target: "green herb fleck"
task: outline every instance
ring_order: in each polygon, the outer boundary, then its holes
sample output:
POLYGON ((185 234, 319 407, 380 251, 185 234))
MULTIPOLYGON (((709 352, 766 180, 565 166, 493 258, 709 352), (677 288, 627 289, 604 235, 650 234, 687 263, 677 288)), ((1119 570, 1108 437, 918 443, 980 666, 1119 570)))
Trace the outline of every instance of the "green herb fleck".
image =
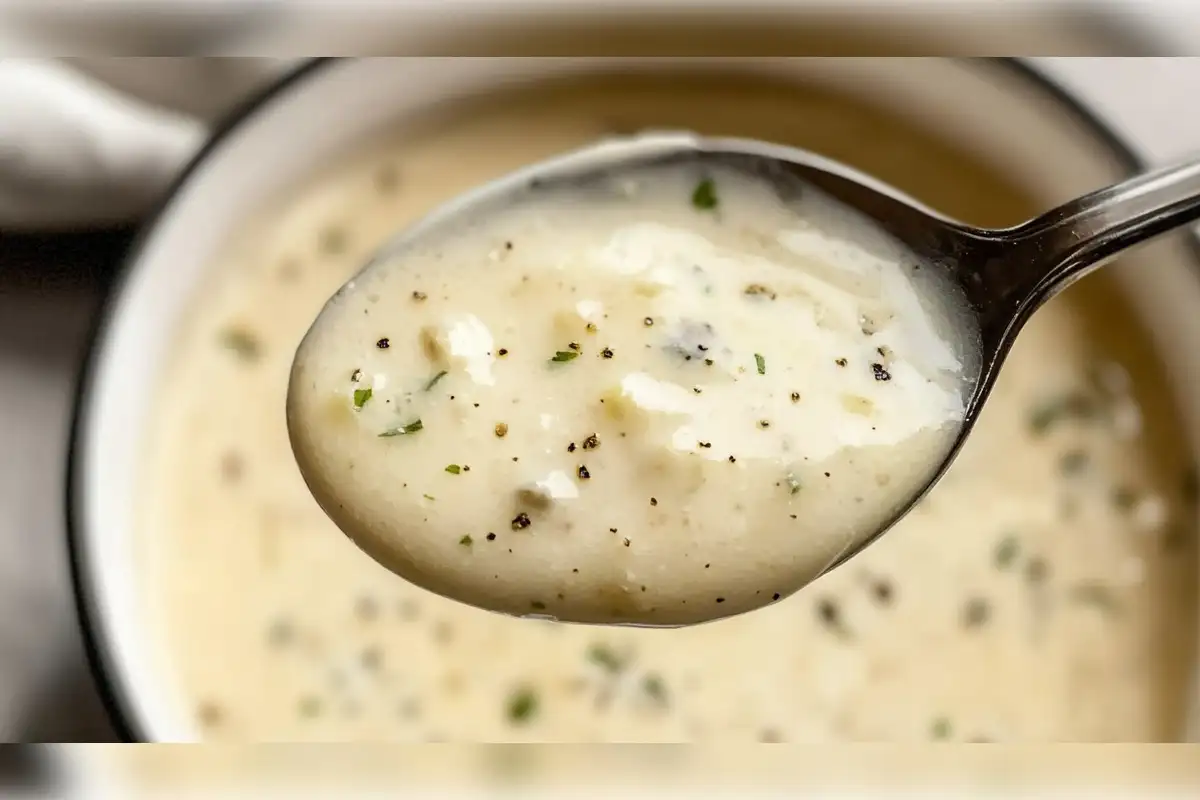
POLYGON ((469 534, 461 537, 459 541, 460 545, 468 547, 472 546, 473 542, 472 538, 469 534))
POLYGON ((997 544, 994 553, 993 561, 997 569, 1004 570, 1009 568, 1015 563, 1020 551, 1020 545, 1016 536, 1012 535, 1007 535, 997 544))
POLYGON ((1133 509, 1139 499, 1136 491, 1130 487, 1124 486, 1120 486, 1113 489, 1111 496, 1114 506, 1121 511, 1127 512, 1133 509))
POLYGON ((457 475, 461 473, 461 467, 457 464, 450 464, 445 467, 445 471, 452 474, 457 475))
POLYGON ((1059 467, 1062 474, 1066 476, 1078 475, 1085 471, 1089 461, 1088 455, 1084 450, 1075 449, 1067 452, 1062 455, 1059 460, 1059 467))
POLYGON ((424 391, 428 392, 443 378, 449 373, 445 370, 441 370, 426 383, 424 391))
POLYGON ((507 709, 507 717, 514 723, 525 723, 535 716, 539 707, 537 695, 529 687, 522 687, 513 693, 508 700, 507 709))
POLYGON ((587 659, 611 673, 619 672, 625 667, 625 662, 609 645, 602 643, 596 643, 591 646, 587 653, 587 659))
POLYGON ((436 499, 434 496, 427 494, 423 494, 424 499, 428 500, 429 501, 436 501, 436 499))
POLYGON ((1120 605, 1111 588, 1097 583, 1082 583, 1072 587, 1069 593, 1070 599, 1078 603, 1090 606, 1108 615, 1112 615, 1120 611, 1120 605))
POLYGON ((366 402, 371 399, 373 393, 373 389, 369 388, 353 390, 353 401, 355 409, 362 409, 366 402))
POLYGON ((642 684, 642 688, 648 698, 663 706, 667 705, 668 697, 665 684, 661 676, 653 673, 646 675, 643 679, 642 684))
POLYGON ((945 717, 938 717, 931 723, 930 733, 931 737, 935 740, 943 741, 949 739, 952 733, 952 727, 950 721, 945 717))
POLYGON ((232 351, 240 358, 244 360, 256 360, 261 354, 261 346, 258 339, 250 332, 241 328, 229 328, 222 334, 221 339, 224 346, 232 351))
POLYGON ((766 365, 765 358, 760 354, 756 353, 754 356, 758 374, 765 375, 766 369, 766 365))
POLYGON ((424 425, 419 418, 414 421, 397 428, 393 428, 380 433, 379 437, 384 438, 412 434, 422 430, 424 425))
POLYGON ((1034 408, 1031 413, 1029 422, 1032 432, 1037 435, 1043 435, 1058 423, 1069 419, 1088 420, 1094 417, 1097 409, 1094 402, 1088 397, 1078 392, 1049 400, 1034 408))
POLYGON ((576 351, 572 351, 556 351, 555 355, 549 360, 552 362, 559 363, 571 361, 578 357, 579 353, 576 351))
POLYGON ((700 210, 711 210, 716 208, 718 204, 714 181, 710 178, 705 178, 698 183, 693 192, 691 200, 694 207, 700 210))

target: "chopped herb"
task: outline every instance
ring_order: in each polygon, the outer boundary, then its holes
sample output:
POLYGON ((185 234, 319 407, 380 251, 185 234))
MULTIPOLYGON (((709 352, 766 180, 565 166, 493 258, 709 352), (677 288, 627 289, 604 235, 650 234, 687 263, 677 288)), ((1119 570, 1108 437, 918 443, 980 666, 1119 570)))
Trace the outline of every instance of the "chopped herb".
POLYGON ((583 449, 586 450, 596 449, 600 444, 598 437, 594 433, 586 437, 582 444, 583 449))
POLYGON ((578 357, 579 353, 575 351, 556 351, 555 355, 549 361, 559 363, 564 362, 568 362, 578 357))
POLYGON ((511 522, 511 526, 513 530, 521 530, 527 528, 531 525, 531 520, 527 513, 521 511, 511 522))
POLYGON ((969 629, 979 627, 986 623, 990 616, 990 607, 986 600, 977 597, 969 599, 963 608, 962 617, 962 623, 964 627, 969 629))
POLYGON ((1033 557, 1026 563, 1025 574, 1026 579, 1029 583, 1037 585, 1043 583, 1047 578, 1049 574, 1049 565, 1045 560, 1039 557, 1033 557))
POLYGON ((1138 493, 1133 489, 1126 486, 1121 486, 1113 489, 1111 497, 1114 505, 1118 510, 1125 511, 1131 511, 1138 501, 1138 493))
POLYGON ((879 363, 872 363, 871 366, 875 380, 880 381, 887 381, 891 380, 891 376, 887 369, 885 369, 883 365, 879 363))
POLYGON ((366 402, 371 399, 373 392, 372 388, 354 390, 353 395, 353 404, 356 409, 362 409, 366 402))
POLYGON ((613 349, 606 347, 601 351, 601 356, 606 359, 611 359, 614 355, 613 349))
POLYGON ((996 546, 993 560, 997 569, 1004 570, 1012 566, 1018 557, 1020 550, 1019 542, 1016 536, 1012 535, 1006 535, 996 546))
POLYGON ((508 425, 502 422, 496 424, 494 428, 494 432, 497 437, 502 438, 508 433, 508 425))
POLYGON ((769 428, 771 424, 769 420, 762 419, 758 421, 758 427, 765 430, 769 428))
POLYGON ((1079 393, 1073 393, 1041 403, 1031 413, 1029 423, 1033 433, 1037 435, 1045 434, 1057 423, 1070 419, 1085 421, 1093 418, 1097 410, 1094 402, 1088 397, 1079 393))
POLYGON ((320 249, 327 255, 335 255, 344 251, 347 243, 347 236, 344 230, 337 228, 329 228, 322 232, 320 236, 319 245, 320 249))
POLYGON ((748 296, 763 296, 767 297, 771 300, 775 300, 777 297, 776 293, 768 287, 761 284, 750 284, 744 288, 744 294, 748 296))
POLYGON ((872 584, 872 593, 876 601, 880 604, 886 606, 891 604, 894 596, 894 591, 891 583, 884 579, 877 579, 872 584))
POLYGON ((835 601, 830 598, 821 598, 817 604, 817 613, 819 619, 825 627, 831 631, 842 635, 846 635, 847 631, 842 620, 839 608, 835 601))
POLYGON ((704 362, 706 366, 713 366, 715 362, 714 361, 714 360, 710 358, 705 358, 704 362))
POLYGON ((430 379, 429 379, 424 388, 424 391, 428 392, 443 378, 449 373, 445 370, 442 370, 435 375, 430 379))
POLYGON ((666 706, 668 702, 668 697, 665 684, 662 678, 658 674, 652 673, 646 675, 643 679, 642 684, 642 688, 647 697, 660 705, 666 706))
POLYGON ((242 328, 231 328, 222 333, 221 340, 224 346, 232 351, 240 358, 247 360, 256 360, 261 354, 261 347, 258 339, 253 334, 242 328))
POLYGON ((468 534, 461 537, 458 544, 468 547, 472 546, 473 540, 471 536, 468 534))
POLYGON ((380 437, 391 437, 412 434, 422 430, 423 426, 422 420, 418 418, 414 421, 400 427, 387 430, 379 434, 380 437))
POLYGON ((800 480, 793 474, 789 473, 786 478, 789 489, 789 493, 792 495, 799 493, 802 487, 800 480))
POLYGON ((1084 583, 1074 586, 1069 593, 1069 598, 1078 603, 1091 606, 1106 614, 1111 615, 1117 613, 1120 609, 1120 605, 1111 588, 1097 583, 1084 583))
POLYGON ((611 647, 603 643, 595 643, 587 650, 587 659, 611 673, 620 672, 626 664, 611 647))
POLYGON ((754 356, 758 374, 765 375, 766 369, 766 365, 765 358, 761 354, 755 353, 754 356))
POLYGON ((591 476, 589 471, 585 465, 579 465, 577 472, 579 479, 590 479, 591 476))
POLYGON ((950 721, 944 717, 938 717, 932 722, 930 730, 931 739, 940 740, 946 740, 950 738, 952 731, 952 727, 950 721))
POLYGON ((1061 473, 1066 476, 1078 475, 1086 469, 1089 461, 1088 454, 1082 450, 1076 449, 1067 452, 1062 455, 1059 460, 1059 468, 1061 473))
POLYGON ((434 496, 427 494, 423 494, 424 499, 431 501, 436 501, 436 499, 434 496))
POLYGON ((445 471, 452 474, 457 475, 461 473, 461 467, 457 464, 450 464, 445 467, 445 471))
POLYGON ((692 194, 691 200, 692 204, 696 209, 703 210, 711 210, 716 208, 718 204, 714 181, 710 178, 705 178, 698 183, 692 194))
POLYGON ((377 340, 376 345, 378 349, 388 349, 390 346, 390 341, 388 337, 384 337, 377 340))
POLYGON ((537 712, 539 705, 537 695, 529 687, 522 687, 511 695, 507 704, 507 715, 510 721, 517 723, 524 723, 531 719, 537 712))

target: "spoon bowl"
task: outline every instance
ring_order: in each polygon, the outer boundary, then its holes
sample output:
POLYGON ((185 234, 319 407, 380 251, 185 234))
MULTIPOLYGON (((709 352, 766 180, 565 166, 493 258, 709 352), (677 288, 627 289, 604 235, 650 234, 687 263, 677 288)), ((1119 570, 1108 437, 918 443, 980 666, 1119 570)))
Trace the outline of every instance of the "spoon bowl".
MULTIPOLYGON (((679 166, 735 171, 764 183, 785 201, 814 192, 863 218, 910 253, 918 268, 955 296, 952 324, 965 357, 962 421, 950 446, 902 504, 867 535, 860 532, 830 558, 822 573, 838 566, 883 535, 932 488, 950 466, 972 428, 1007 353, 1022 325, 1041 304, 1121 251, 1200 217, 1200 164, 1192 163, 1142 176, 1082 198, 1018 226, 1005 229, 974 228, 952 220, 887 185, 842 164, 799 149, 750 140, 705 138, 686 132, 666 132, 613 139, 519 170, 448 202, 388 242, 359 275, 404 256, 467 218, 486 218, 543 193, 617 186, 628 172, 679 166)), ((319 480, 309 485, 327 510, 342 500, 319 480)), ((295 426, 289 409, 289 422, 297 452, 311 448, 312 438, 295 426)), ((386 550, 371 534, 358 537, 363 547, 376 556, 386 550)), ((409 565, 410 573, 440 591, 437 578, 409 565)), ((693 622, 703 619, 690 610, 679 615, 693 622)), ((330 303, 357 287, 352 280, 330 303)), ((740 610, 749 610, 758 601, 745 601, 740 610)), ((384 435, 410 432, 402 427, 384 435)), ((634 618, 613 621, 634 624, 634 618)), ((532 607, 547 608, 540 600, 532 607)))

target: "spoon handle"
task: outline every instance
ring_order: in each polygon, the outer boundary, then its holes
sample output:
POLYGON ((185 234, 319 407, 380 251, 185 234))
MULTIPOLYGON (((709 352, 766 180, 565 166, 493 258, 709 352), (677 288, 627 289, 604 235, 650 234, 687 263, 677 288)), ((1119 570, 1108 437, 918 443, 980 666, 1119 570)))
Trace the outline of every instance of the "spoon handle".
POLYGON ((1071 201, 1008 232, 1013 250, 1006 259, 1015 274, 1028 276, 1018 291, 1026 301, 1038 304, 1122 252, 1166 232, 1200 219, 1200 159, 1193 158, 1185 162, 1145 173, 1071 201))

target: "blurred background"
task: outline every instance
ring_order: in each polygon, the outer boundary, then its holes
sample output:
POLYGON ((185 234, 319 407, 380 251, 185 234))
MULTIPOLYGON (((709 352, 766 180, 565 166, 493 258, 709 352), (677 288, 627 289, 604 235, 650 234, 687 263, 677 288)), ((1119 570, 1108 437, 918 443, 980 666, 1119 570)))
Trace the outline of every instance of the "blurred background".
MULTIPOLYGON (((505 52, 503 35, 483 41, 408 40, 404 15, 429 13, 430 5, 327 3, 300 8, 289 2, 229 3, 62 3, 6 3, 0 18, 0 123, 0 480, 0 738, 25 742, 114 742, 115 735, 89 676, 72 605, 65 553, 62 501, 68 426, 75 377, 94 317, 144 213, 226 110, 293 67, 300 54, 315 52, 460 55, 505 52), (150 61, 115 56, 176 56, 150 61)), ((698 53, 1022 55, 1085 101, 1146 158, 1159 162, 1193 150, 1200 139, 1200 114, 1190 112, 1200 80, 1200 59, 1151 57, 1200 53, 1200 6, 1147 2, 1122 4, 918 3, 840 3, 840 10, 799 3, 785 4, 812 17, 812 42, 742 41, 732 28, 728 40, 695 42, 698 53), (844 47, 826 31, 855 29, 844 47)), ((35 785, 49 774, 43 761, 12 753, 0 759, 0 781, 35 785)), ((598 20, 594 52, 640 52, 639 41, 606 39, 598 20)), ((680 3, 647 24, 678 24, 700 4, 680 3)), ((474 9, 495 16, 498 33, 507 23, 503 2, 474 9)))

